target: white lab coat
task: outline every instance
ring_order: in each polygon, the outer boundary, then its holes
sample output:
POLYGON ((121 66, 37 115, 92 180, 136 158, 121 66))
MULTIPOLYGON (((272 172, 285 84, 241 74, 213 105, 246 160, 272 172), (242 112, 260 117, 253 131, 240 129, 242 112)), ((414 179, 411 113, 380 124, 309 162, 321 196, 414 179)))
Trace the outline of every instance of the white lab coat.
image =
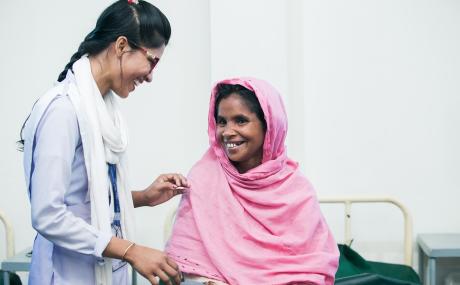
MULTIPOLYGON (((88 183, 78 122, 75 110, 72 103, 67 95, 58 95, 47 102, 40 120, 35 133, 33 147, 24 149, 25 163, 32 162, 31 165, 26 165, 26 174, 31 172, 30 181, 30 191, 32 218, 32 224, 38 233, 34 243, 29 280, 29 284, 57 284, 88 285, 95 284, 94 265, 104 262, 100 256, 110 240, 111 236, 103 233, 91 225, 91 208, 88 192, 88 183), (31 167, 33 171, 28 171, 27 167, 31 167)), ((128 284, 128 276, 127 265, 114 260, 113 284, 128 284)))

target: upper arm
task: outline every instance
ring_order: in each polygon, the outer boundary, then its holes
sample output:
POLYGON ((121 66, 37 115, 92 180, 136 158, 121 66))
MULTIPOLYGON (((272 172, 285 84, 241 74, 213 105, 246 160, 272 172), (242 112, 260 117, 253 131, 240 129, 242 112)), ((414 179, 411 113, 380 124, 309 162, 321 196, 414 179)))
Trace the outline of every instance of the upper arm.
POLYGON ((50 104, 41 118, 36 130, 35 137, 34 159, 44 157, 59 157, 71 163, 75 154, 75 150, 80 140, 78 122, 75 110, 70 99, 66 96, 61 95, 56 97, 50 104))
POLYGON ((67 96, 58 96, 49 106, 43 115, 37 127, 35 135, 35 147, 33 151, 34 171, 31 177, 31 188, 32 222, 35 227, 41 224, 40 220, 47 220, 47 214, 64 207, 64 197, 67 190, 70 185, 72 170, 72 164, 75 154, 75 150, 79 142, 80 138, 76 114, 71 102, 67 96))

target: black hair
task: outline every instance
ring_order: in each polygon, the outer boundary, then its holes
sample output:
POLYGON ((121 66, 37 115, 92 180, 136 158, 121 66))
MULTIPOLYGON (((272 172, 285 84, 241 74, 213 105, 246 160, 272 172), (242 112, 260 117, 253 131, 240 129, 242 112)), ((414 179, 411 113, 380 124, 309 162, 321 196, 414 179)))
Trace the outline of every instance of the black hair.
MULTIPOLYGON (((95 55, 106 49, 112 43, 116 41, 118 37, 123 36, 127 38, 129 44, 133 49, 137 49, 142 46, 149 48, 158 48, 164 45, 167 45, 171 36, 171 26, 166 16, 156 7, 148 2, 141 0, 136 1, 118 0, 105 9, 99 17, 94 28, 84 39, 80 44, 78 50, 73 54, 63 70, 58 77, 59 82, 64 80, 69 69, 71 70, 74 63, 84 55, 95 55)), ((24 140, 22 136, 22 132, 29 117, 28 117, 21 128, 20 139, 17 143, 18 145, 18 150, 22 151, 24 146, 24 140)))
POLYGON ((158 48, 168 44, 171 34, 171 27, 169 22, 165 15, 156 7, 148 2, 141 0, 136 3, 132 3, 125 0, 119 0, 106 8, 98 18, 95 28, 86 36, 76 52, 72 56, 70 60, 58 77, 59 82, 65 79, 68 70, 72 69, 72 65, 85 54, 91 55, 95 55, 106 49, 112 43, 116 41, 119 36, 126 36, 131 47, 136 49, 142 46, 150 48, 158 48))
POLYGON ((217 122, 217 118, 218 108, 221 100, 228 98, 230 95, 235 94, 239 95, 246 104, 251 112, 255 114, 261 122, 264 131, 266 131, 267 126, 263 111, 255 93, 239 84, 234 85, 230 84, 219 83, 216 88, 217 89, 214 110, 214 117, 217 122))

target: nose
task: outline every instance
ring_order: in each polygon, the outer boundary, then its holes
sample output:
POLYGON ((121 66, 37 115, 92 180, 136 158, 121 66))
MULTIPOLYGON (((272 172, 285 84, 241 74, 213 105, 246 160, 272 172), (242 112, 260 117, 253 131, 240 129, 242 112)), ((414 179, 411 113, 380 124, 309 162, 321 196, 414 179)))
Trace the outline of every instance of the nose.
POLYGON ((224 140, 226 140, 231 137, 236 135, 236 131, 234 129, 231 124, 226 124, 223 128, 223 130, 221 134, 224 140))

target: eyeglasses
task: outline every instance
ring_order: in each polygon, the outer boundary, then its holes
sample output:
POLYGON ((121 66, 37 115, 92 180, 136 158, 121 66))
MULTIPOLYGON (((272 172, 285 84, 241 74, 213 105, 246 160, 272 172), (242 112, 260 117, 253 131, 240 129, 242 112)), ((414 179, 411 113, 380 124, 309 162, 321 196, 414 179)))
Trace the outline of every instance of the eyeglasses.
POLYGON ((131 45, 142 52, 143 52, 147 59, 150 63, 151 68, 149 73, 151 73, 158 63, 160 59, 159 57, 155 56, 149 51, 145 48, 138 45, 130 41, 129 40, 130 45, 131 45))
POLYGON ((143 52, 150 63, 151 67, 151 69, 149 73, 151 73, 158 63, 160 59, 161 58, 159 58, 155 56, 150 52, 146 49, 142 47, 139 47, 139 51, 140 50, 143 52))

